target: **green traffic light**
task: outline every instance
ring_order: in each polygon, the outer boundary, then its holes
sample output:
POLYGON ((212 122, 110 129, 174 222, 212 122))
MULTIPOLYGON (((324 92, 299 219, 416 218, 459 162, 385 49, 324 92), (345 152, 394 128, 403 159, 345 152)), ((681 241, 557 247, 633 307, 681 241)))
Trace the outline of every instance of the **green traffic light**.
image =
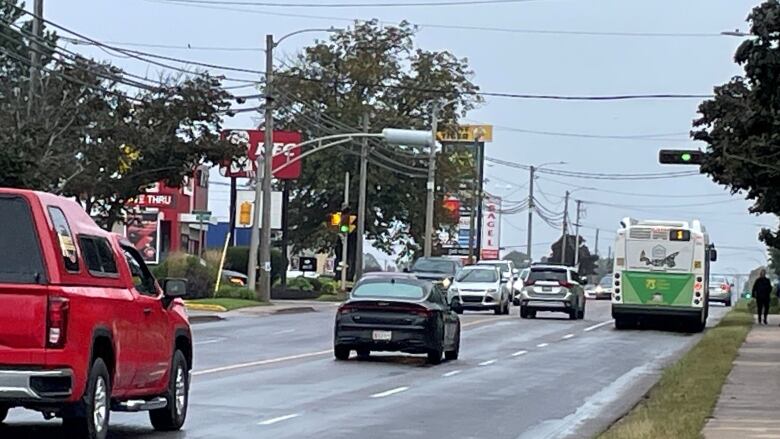
POLYGON ((692 159, 692 155, 689 153, 684 153, 681 155, 681 159, 686 162, 690 161, 692 159))
POLYGON ((345 233, 347 233, 349 230, 349 226, 347 225, 342 225, 340 228, 340 232, 345 233))

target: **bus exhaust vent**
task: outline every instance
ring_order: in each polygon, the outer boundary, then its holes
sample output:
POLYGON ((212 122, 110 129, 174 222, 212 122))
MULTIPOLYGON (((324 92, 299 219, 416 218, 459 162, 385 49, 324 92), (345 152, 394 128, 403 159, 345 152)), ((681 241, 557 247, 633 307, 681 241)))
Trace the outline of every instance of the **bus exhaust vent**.
POLYGON ((631 228, 629 236, 631 239, 650 240, 652 236, 652 229, 648 228, 631 228))

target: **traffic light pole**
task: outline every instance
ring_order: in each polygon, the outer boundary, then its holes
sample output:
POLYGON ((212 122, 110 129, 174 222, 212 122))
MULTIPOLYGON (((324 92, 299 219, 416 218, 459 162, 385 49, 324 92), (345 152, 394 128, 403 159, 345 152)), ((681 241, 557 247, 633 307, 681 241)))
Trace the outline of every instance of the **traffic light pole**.
MULTIPOLYGON (((345 233, 341 233, 342 242, 341 272, 341 290, 346 291, 347 276, 348 270, 348 242, 349 232, 345 233)), ((342 207, 342 211, 348 209, 349 205, 349 193, 350 175, 348 171, 345 175, 344 200, 342 207)))
MULTIPOLYGON (((366 215, 367 170, 368 152, 368 138, 363 137, 361 143, 360 169, 359 190, 357 220, 357 232, 354 277, 354 281, 358 281, 362 275, 363 271, 363 253, 364 255, 363 244, 365 231, 366 215)), ((369 126, 369 116, 367 112, 363 117, 363 131, 368 134, 369 126)))

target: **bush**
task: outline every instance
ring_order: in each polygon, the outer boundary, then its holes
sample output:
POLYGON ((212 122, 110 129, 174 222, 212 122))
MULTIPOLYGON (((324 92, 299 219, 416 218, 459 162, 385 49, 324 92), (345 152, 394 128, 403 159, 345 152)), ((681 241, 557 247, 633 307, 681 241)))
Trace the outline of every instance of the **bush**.
POLYGON ((225 285, 220 287, 216 295, 217 298, 246 299, 244 300, 256 300, 255 292, 250 289, 246 287, 240 287, 232 285, 225 285))
MULTIPOLYGON (((248 275, 247 271, 249 260, 249 247, 230 247, 227 251, 223 269, 235 271, 248 275)), ((281 250, 274 248, 271 251, 271 265, 272 285, 274 285, 277 280, 281 278, 282 268, 283 263, 281 250)))
POLYGON ((296 277, 288 281, 288 289, 295 289, 303 291, 314 291, 314 287, 311 282, 307 279, 303 277, 296 277))
POLYGON ((339 284, 335 280, 328 278, 320 278, 320 282, 322 286, 321 290, 319 292, 323 295, 336 295, 339 291, 339 284))
POLYGON ((217 273, 217 267, 200 260, 197 256, 190 255, 183 253, 174 253, 154 269, 154 274, 159 280, 167 277, 174 278, 182 278, 187 280, 187 294, 186 298, 191 299, 207 298, 213 296, 217 273))
MULTIPOLYGON (((773 294, 770 300, 770 305, 769 314, 780 314, 780 301, 777 296, 773 294)), ((752 299, 748 305, 749 312, 752 314, 756 314, 757 310, 757 303, 755 299, 752 299)))

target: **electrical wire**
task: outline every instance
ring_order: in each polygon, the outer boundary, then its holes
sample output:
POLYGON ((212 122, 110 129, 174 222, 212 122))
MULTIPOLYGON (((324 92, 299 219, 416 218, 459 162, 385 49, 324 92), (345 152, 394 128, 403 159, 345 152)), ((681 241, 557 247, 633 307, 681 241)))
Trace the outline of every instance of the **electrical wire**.
MULTIPOLYGON (((616 173, 591 173, 585 172, 563 171, 544 168, 545 169, 536 169, 534 172, 574 178, 610 180, 649 180, 673 178, 686 177, 701 174, 697 171, 686 171, 655 173, 636 173, 632 174, 616 173)), ((526 170, 530 170, 530 166, 518 163, 490 157, 486 157, 485 161, 509 167, 526 170)))
POLYGON ((680 139, 669 139, 670 136, 688 135, 688 132, 661 133, 651 134, 617 135, 609 135, 565 132, 545 131, 516 128, 499 125, 493 125, 494 130, 546 136, 552 136, 572 138, 595 139, 625 140, 636 141, 649 141, 653 142, 664 141, 683 141, 690 140, 690 138, 680 139))
POLYGON ((543 177, 536 177, 539 179, 552 182, 572 188, 580 190, 586 190, 604 193, 637 197, 658 198, 668 199, 671 198, 699 198, 722 197, 731 197, 731 194, 692 194, 688 195, 678 194, 654 194, 642 193, 624 192, 601 188, 594 187, 573 185, 569 183, 553 179, 545 176, 543 177))
POLYGON ((308 3, 248 1, 242 1, 228 0, 224 1, 210 0, 163 0, 164 3, 171 3, 205 5, 230 6, 273 7, 296 8, 383 8, 406 7, 431 7, 454 6, 470 6, 504 4, 511 4, 526 3, 539 0, 447 0, 435 2, 429 1, 401 2, 350 3, 308 3))
MULTIPOLYGON (((512 28, 489 26, 450 24, 420 23, 408 22, 409 25, 419 28, 425 28, 464 31, 479 31, 497 33, 541 35, 584 36, 603 37, 658 38, 724 38, 720 32, 646 32, 612 31, 563 30, 547 29, 512 28)), ((347 23, 362 23, 374 21, 369 19, 317 15, 268 11, 246 8, 226 7, 181 3, 174 0, 144 0, 150 3, 173 5, 211 10, 218 10, 260 15, 333 21, 339 21, 347 23)), ((376 20, 378 24, 385 26, 398 26, 404 23, 376 20)))

